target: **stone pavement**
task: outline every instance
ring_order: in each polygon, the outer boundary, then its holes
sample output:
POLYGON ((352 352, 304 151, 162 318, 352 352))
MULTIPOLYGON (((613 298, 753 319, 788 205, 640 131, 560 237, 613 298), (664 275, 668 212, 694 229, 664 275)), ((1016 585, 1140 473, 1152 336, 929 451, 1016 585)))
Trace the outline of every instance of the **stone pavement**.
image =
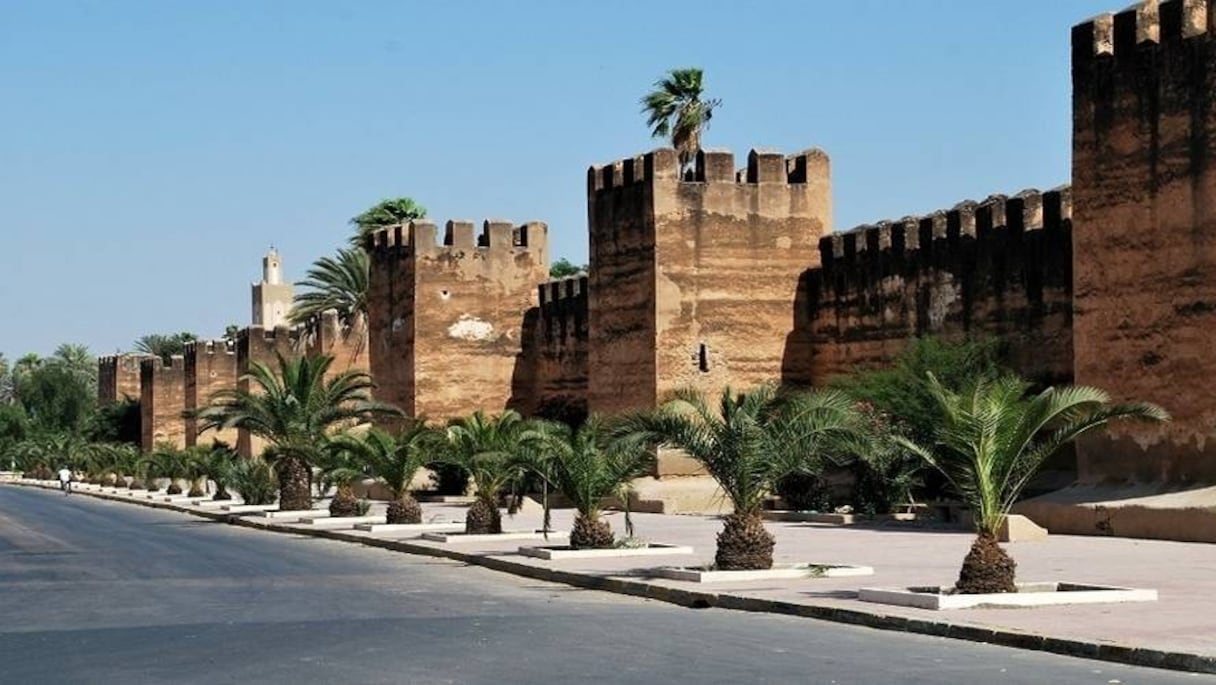
MULTIPOLYGON (((636 535, 646 541, 693 545, 693 555, 548 561, 518 555, 518 546, 543 543, 511 541, 469 544, 446 544, 353 530, 314 531, 311 526, 244 517, 239 523, 459 559, 513 573, 686 604, 790 613, 892 629, 908 630, 1145 665, 1216 672, 1216 548, 1208 544, 1082 536, 1052 536, 1044 541, 1007 543, 1006 548, 1018 563, 1019 581, 1066 581, 1158 589, 1158 602, 1044 607, 1029 609, 971 609, 938 612, 861 602, 855 598, 858 588, 952 584, 973 537, 966 532, 896 523, 846 526, 777 522, 766 524, 776 537, 775 563, 842 563, 873 566, 874 576, 702 584, 654 578, 648 570, 663 565, 698 565, 712 562, 716 535, 721 525, 717 517, 633 514, 636 535)), ((460 520, 463 515, 463 505, 425 503, 424 519, 460 520)), ((503 520, 506 529, 540 526, 540 512, 531 509, 503 520)), ((554 510, 553 528, 569 531, 573 510, 554 510)), ((611 511, 606 516, 619 536, 624 533, 623 514, 611 511)), ((217 517, 197 507, 150 504, 217 517)))

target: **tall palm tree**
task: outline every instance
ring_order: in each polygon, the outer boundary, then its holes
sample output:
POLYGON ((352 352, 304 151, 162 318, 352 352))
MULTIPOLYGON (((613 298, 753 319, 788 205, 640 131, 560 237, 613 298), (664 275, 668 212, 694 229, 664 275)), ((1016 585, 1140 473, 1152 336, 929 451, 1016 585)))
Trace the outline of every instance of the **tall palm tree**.
POLYGON ((942 411, 943 420, 936 433, 936 445, 925 445, 897 436, 896 440, 944 474, 960 497, 970 506, 978 534, 961 568, 956 591, 969 594, 1016 592, 1015 563, 998 544, 998 531, 1002 521, 1039 468, 1054 453, 1083 434, 1119 419, 1166 421, 1169 415, 1160 407, 1147 403, 1110 404, 1110 396, 1100 389, 1084 386, 1050 388, 1028 396, 1029 384, 1014 375, 979 380, 968 391, 951 391, 930 374, 927 381, 931 394, 942 411))
POLYGON ((577 430, 561 423, 546 422, 542 429, 544 434, 542 451, 548 460, 547 474, 561 492, 573 503, 577 511, 569 541, 573 548, 611 548, 615 540, 611 525, 599 517, 605 500, 613 496, 625 506, 627 534, 632 535, 632 526, 628 514, 628 503, 632 488, 631 481, 652 472, 654 457, 647 443, 637 435, 613 436, 597 417, 591 417, 577 430))
POLYGON ((172 356, 183 354, 186 343, 197 340, 197 336, 193 333, 187 332, 182 332, 174 334, 151 334, 145 335, 136 340, 134 344, 134 351, 157 356, 167 360, 172 356))
POLYGON ((627 415, 618 430, 658 444, 678 448, 701 463, 717 481, 733 505, 735 511, 725 518, 724 530, 717 537, 716 567, 723 570, 771 569, 774 538, 764 527, 760 511, 766 496, 774 490, 778 480, 792 473, 819 474, 829 459, 848 450, 859 437, 858 418, 850 398, 833 390, 806 394, 783 394, 771 386, 762 386, 746 393, 736 394, 728 387, 723 390, 716 408, 710 407, 702 393, 689 389, 676 392, 673 399, 652 412, 627 415))
POLYGON ((398 437, 374 427, 361 437, 350 435, 340 436, 333 441, 337 448, 348 451, 356 462, 364 466, 369 473, 383 483, 393 498, 387 509, 386 522, 390 524, 416 524, 422 521, 422 509, 411 493, 411 485, 418 472, 435 458, 445 436, 427 426, 425 421, 416 421, 409 424, 398 437))
POLYGON ((369 260, 367 252, 357 248, 342 248, 332 257, 323 257, 317 260, 308 271, 304 280, 295 284, 303 289, 295 297, 291 312, 292 323, 304 323, 330 309, 336 310, 340 321, 353 330, 365 320, 367 309, 369 260))
POLYGON ((447 429, 441 459, 464 470, 476 484, 475 499, 466 513, 466 532, 486 534, 502 532, 498 501, 503 492, 524 473, 525 453, 530 447, 541 439, 541 433, 513 409, 491 417, 480 411, 453 421, 447 429))
POLYGON ((714 111, 722 102, 718 99, 703 99, 703 71, 699 68, 671 69, 665 76, 654 84, 654 89, 641 98, 642 113, 647 116, 647 124, 652 130, 652 136, 656 138, 670 138, 672 145, 677 151, 682 168, 689 166, 700 148, 702 130, 708 126, 714 111))
POLYGON ((371 400, 369 392, 373 385, 369 374, 355 371, 341 372, 326 380, 326 372, 334 360, 328 356, 289 358, 277 355, 277 369, 255 361, 242 379, 251 385, 248 389, 225 389, 215 393, 200 414, 200 431, 215 429, 244 429, 269 443, 263 456, 274 466, 279 481, 281 509, 311 509, 312 467, 319 462, 330 432, 376 415, 400 414, 395 408, 371 400))
POLYGON ((359 247, 368 234, 379 229, 392 226, 404 225, 410 221, 425 218, 427 213, 426 208, 408 197, 403 196, 397 198, 385 199, 351 219, 350 223, 357 227, 357 232, 351 239, 352 246, 359 247))

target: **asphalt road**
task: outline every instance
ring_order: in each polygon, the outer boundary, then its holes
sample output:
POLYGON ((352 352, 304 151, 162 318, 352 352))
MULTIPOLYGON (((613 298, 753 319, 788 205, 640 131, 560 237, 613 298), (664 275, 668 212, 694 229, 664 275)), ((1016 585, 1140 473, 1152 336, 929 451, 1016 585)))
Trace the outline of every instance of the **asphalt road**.
POLYGON ((683 607, 557 586, 454 563, 335 542, 251 530, 135 506, 12 486, 0 486, 0 683, 453 683, 780 683, 888 684, 893 683, 1216 683, 1216 678, 1137 668, 935 638, 880 631, 796 618, 683 607))

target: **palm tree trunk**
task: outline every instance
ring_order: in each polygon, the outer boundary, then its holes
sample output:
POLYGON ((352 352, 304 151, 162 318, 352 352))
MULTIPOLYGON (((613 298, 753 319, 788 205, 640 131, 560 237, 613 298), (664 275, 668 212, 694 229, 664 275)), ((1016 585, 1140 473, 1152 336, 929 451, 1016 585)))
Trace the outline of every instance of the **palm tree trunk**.
POLYGON ((1016 564, 1000 546, 995 535, 989 532, 983 532, 978 535, 963 563, 955 589, 959 594, 981 594, 1018 592, 1014 581, 1016 564))
POLYGON ((501 521, 501 515, 498 509, 495 499, 488 499, 479 495, 466 511, 466 534, 497 534, 502 532, 501 521))
POLYGON ((759 512, 736 512, 725 517, 724 528, 717 537, 717 547, 715 559, 716 568, 722 570, 764 570, 772 568, 775 539, 764 527, 762 518, 759 512))
POLYGON ((389 504, 386 514, 386 524, 417 524, 422 522, 422 511, 420 505, 414 497, 407 492, 389 504))
POLYGON ((276 469, 279 482, 279 509, 284 510, 299 510, 310 509, 312 504, 311 491, 311 469, 306 461, 295 457, 282 457, 276 461, 276 469))
POLYGON ((337 487, 335 495, 329 506, 330 516, 337 517, 348 517, 357 516, 358 512, 358 500, 355 498, 352 487, 348 484, 342 484, 337 487))
POLYGON ((573 549, 581 549, 610 548, 614 543, 614 535, 609 523, 594 513, 589 515, 581 513, 576 514, 570 537, 570 544, 573 549))

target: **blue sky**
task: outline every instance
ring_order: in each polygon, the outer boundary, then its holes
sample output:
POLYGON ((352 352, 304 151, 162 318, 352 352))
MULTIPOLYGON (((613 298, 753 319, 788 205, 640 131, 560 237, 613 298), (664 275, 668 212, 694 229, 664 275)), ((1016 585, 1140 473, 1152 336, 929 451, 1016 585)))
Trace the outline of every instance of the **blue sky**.
POLYGON ((715 0, 605 3, 576 0, 477 2, 250 0, 187 1, 0 0, 0 335, 0 353, 49 352, 60 342, 83 342, 98 354, 127 348, 142 333, 186 330, 217 337, 227 323, 248 324, 250 289, 268 245, 276 245, 293 280, 317 257, 333 252, 349 234, 347 219, 384 196, 411 195, 437 220, 500 218, 549 222, 552 254, 582 262, 586 254, 585 169, 655 147, 638 112, 638 99, 668 68, 693 65, 705 68, 708 94, 724 101, 706 136, 706 145, 732 148, 740 162, 750 147, 823 148, 832 156, 836 229, 946 207, 964 199, 1068 182, 1070 136, 1069 27, 1087 17, 1123 6, 1110 0, 868 0, 740 3, 715 0))

